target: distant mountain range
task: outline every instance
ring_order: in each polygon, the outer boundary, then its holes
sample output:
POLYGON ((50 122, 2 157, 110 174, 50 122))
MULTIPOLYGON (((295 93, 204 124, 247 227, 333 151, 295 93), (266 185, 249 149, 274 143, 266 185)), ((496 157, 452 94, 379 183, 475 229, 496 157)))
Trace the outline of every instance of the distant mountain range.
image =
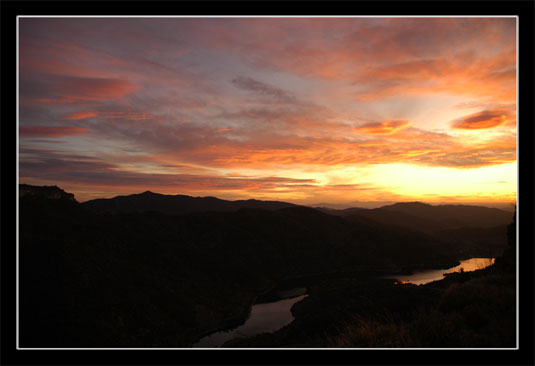
POLYGON ((373 220, 383 224, 394 225, 408 228, 420 231, 429 232, 466 227, 474 227, 487 228, 509 224, 512 219, 512 213, 501 209, 477 206, 457 205, 439 205, 435 206, 418 202, 410 202, 406 203, 398 203, 374 209, 356 208, 350 208, 342 210, 338 210, 323 208, 317 209, 330 214, 354 219, 361 217, 373 220))
MULTIPOLYGON (((316 207, 316 209, 331 215, 340 216, 355 220, 359 217, 373 220, 381 224, 399 226, 421 231, 428 232, 466 227, 476 227, 487 228, 509 224, 511 220, 511 212, 498 209, 478 206, 458 205, 439 205, 435 206, 419 202, 408 202, 389 205, 374 209, 358 208, 349 208, 341 210, 316 207)), ((234 212, 244 208, 264 209, 273 211, 291 207, 299 207, 294 204, 280 201, 242 200, 232 201, 224 200, 213 197, 193 197, 185 195, 165 195, 147 191, 142 193, 105 199, 97 199, 84 202, 82 206, 98 213, 141 212, 155 211, 170 214, 184 214, 213 211, 222 212, 234 212)))
MULTIPOLYGON (((337 203, 333 203, 325 202, 309 204, 303 204, 309 207, 318 208, 326 208, 331 209, 342 210, 350 208, 362 208, 373 209, 395 204, 395 201, 350 201, 352 202, 337 203)), ((497 208, 506 211, 511 212, 515 211, 515 203, 495 202, 481 202, 477 203, 473 202, 467 202, 462 204, 466 206, 473 206, 493 208, 497 208)), ((444 202, 440 205, 459 205, 458 203, 444 202)))
POLYGON ((216 211, 227 212, 236 211, 243 208, 254 208, 270 210, 276 210, 289 207, 296 207, 296 205, 289 203, 276 201, 244 200, 231 201, 219 199, 214 197, 194 197, 183 195, 165 195, 147 191, 142 193, 125 196, 119 196, 108 199, 97 199, 84 202, 82 206, 87 208, 95 212, 106 212, 110 213, 125 212, 140 212, 155 211, 170 214, 182 214, 198 212, 216 211))

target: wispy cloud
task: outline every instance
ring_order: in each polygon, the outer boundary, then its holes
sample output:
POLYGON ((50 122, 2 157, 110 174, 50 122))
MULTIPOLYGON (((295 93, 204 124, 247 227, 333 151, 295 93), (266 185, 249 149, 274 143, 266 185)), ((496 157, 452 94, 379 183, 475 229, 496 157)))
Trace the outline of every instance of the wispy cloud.
POLYGON ((19 132, 22 137, 58 137, 73 136, 82 135, 87 133, 90 131, 86 128, 72 127, 54 127, 32 126, 22 126, 19 128, 19 132))
POLYGON ((383 121, 376 123, 365 124, 355 128, 358 131, 365 134, 374 135, 390 135, 395 133, 400 130, 408 127, 411 123, 410 121, 399 119, 391 119, 389 120, 383 121))
POLYGON ((283 90, 264 83, 248 77, 240 76, 233 79, 232 82, 235 86, 241 89, 262 95, 268 97, 273 98, 276 102, 291 103, 296 102, 296 98, 283 90))
POLYGON ((493 109, 479 112, 463 117, 455 121, 452 126, 454 129, 475 130, 494 128, 507 124, 516 123, 516 120, 512 119, 512 113, 510 110, 502 109, 493 109))

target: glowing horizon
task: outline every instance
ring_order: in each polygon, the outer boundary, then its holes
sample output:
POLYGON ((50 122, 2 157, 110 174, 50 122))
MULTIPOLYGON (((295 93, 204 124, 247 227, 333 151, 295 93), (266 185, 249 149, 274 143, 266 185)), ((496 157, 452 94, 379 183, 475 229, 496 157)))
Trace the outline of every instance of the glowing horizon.
POLYGON ((300 204, 404 201, 476 203, 516 203, 517 187, 516 18, 70 18, 23 18, 19 18, 19 135, 20 183, 58 186, 74 195, 78 201, 147 191, 231 199, 261 199, 286 201, 300 204))

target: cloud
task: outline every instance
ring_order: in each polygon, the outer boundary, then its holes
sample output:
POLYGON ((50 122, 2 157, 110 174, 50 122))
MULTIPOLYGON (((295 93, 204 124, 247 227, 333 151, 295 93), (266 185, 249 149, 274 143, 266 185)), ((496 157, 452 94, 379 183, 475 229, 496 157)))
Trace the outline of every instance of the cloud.
POLYGON ((491 57, 475 56, 473 52, 463 52, 451 57, 451 55, 437 55, 433 58, 413 60, 405 62, 392 62, 386 65, 372 66, 364 69, 352 79, 361 87, 355 93, 355 99, 360 100, 374 100, 402 94, 423 95, 431 93, 444 93, 454 95, 469 95, 489 98, 495 101, 516 101, 516 55, 515 50, 505 50, 491 57))
POLYGON ((283 90, 261 82, 251 78, 247 77, 240 76, 232 79, 232 84, 241 89, 259 94, 265 96, 270 97, 279 102, 290 103, 296 102, 296 98, 283 90))
POLYGON ((119 194, 138 193, 147 189, 169 194, 212 195, 229 199, 241 199, 245 198, 270 199, 322 198, 335 197, 339 195, 372 190, 377 188, 359 184, 320 184, 316 179, 304 178, 293 178, 282 176, 250 176, 236 173, 223 175, 207 171, 203 174, 163 173, 147 173, 142 170, 126 169, 122 166, 122 162, 114 163, 93 157, 71 154, 66 154, 59 151, 23 148, 21 152, 20 169, 20 179, 31 184, 55 184, 75 193, 78 200, 109 196, 111 191, 119 194))
POLYGON ((20 176, 24 178, 31 177, 57 182, 84 184, 100 186, 127 187, 137 187, 141 189, 145 187, 173 187, 180 191, 241 190, 265 190, 291 188, 297 189, 313 185, 317 182, 313 179, 298 179, 283 177, 228 177, 215 174, 209 175, 146 173, 139 171, 122 169, 120 165, 92 157, 71 155, 65 155, 60 152, 55 151, 32 149, 26 149, 20 162, 20 176))
POLYGON ((62 119, 67 120, 84 120, 90 118, 109 119, 116 119, 139 120, 146 120, 152 118, 149 114, 132 109, 126 110, 104 111, 92 112, 82 112, 74 113, 67 115, 62 119))
POLYGON ((259 123, 254 119, 245 119, 246 125, 229 127, 205 126, 187 123, 175 124, 161 124, 139 120, 108 120, 104 123, 92 125, 92 133, 127 145, 151 155, 155 154, 168 163, 185 164, 218 169, 270 169, 293 166, 300 167, 306 166, 327 167, 348 164, 379 164, 399 161, 423 165, 469 167, 497 164, 504 161, 515 161, 515 137, 506 135, 495 137, 495 144, 471 145, 460 141, 452 135, 413 128, 407 120, 387 120, 380 123, 368 124, 353 130, 348 126, 317 122, 302 126, 292 123, 294 119, 281 117, 285 124, 259 123))
POLYGON ((39 137, 41 138, 45 137, 50 138, 72 136, 82 135, 87 133, 90 131, 86 128, 74 127, 55 127, 33 126, 20 126, 19 131, 21 137, 39 137))
POLYGON ((57 76, 55 83, 50 85, 51 92, 55 94, 52 98, 64 99, 76 101, 76 100, 91 101, 105 101, 114 100, 131 93, 140 88, 140 86, 126 80, 102 78, 92 78, 68 76, 57 76))
POLYGON ((495 128, 511 122, 517 122, 512 120, 512 114, 510 110, 504 109, 492 109, 490 110, 486 110, 465 116, 454 121, 452 128, 456 129, 471 130, 475 130, 495 128))
POLYGON ((508 111, 506 126, 516 124, 516 19, 493 18, 383 18, 149 19, 24 19, 20 23, 20 108, 21 136, 38 138, 24 139, 21 147, 57 147, 71 152, 88 148, 97 160, 63 155, 21 156, 26 176, 66 179, 90 190, 90 184, 136 189, 160 179, 163 188, 170 192, 176 184, 187 189, 254 190, 258 192, 318 193, 317 182, 275 180, 275 172, 292 170, 292 174, 318 172, 318 181, 324 181, 325 173, 350 164, 366 170, 368 165, 400 162, 419 165, 469 168, 516 161, 516 136, 506 134, 515 128, 489 129, 500 124, 499 110, 508 111), (224 177, 226 170, 266 172, 256 177, 224 177), (49 137, 75 136, 91 131, 83 145, 49 137), (479 138, 468 140, 461 129, 481 130, 479 138), (467 112, 449 107, 463 100, 467 112), (442 117, 433 109, 446 111, 442 117))
POLYGON ((226 24, 227 30, 219 33, 217 42, 230 50, 238 51, 247 45, 247 58, 254 66, 320 79, 350 83, 356 86, 355 96, 359 100, 370 100, 394 95, 436 92, 465 95, 488 96, 497 99, 516 100, 516 74, 515 19, 450 18, 438 19, 302 19, 289 21, 278 19, 253 26, 245 20, 226 24), (245 41, 240 35, 245 28, 252 39, 256 32, 262 33, 262 42, 253 43, 245 41))
POLYGON ((364 124, 354 129, 357 131, 365 134, 374 135, 389 135, 393 134, 402 129, 409 127, 411 124, 411 122, 406 120, 400 119, 391 119, 376 123, 364 124))
POLYGON ((79 112, 77 113, 73 113, 68 115, 63 118, 65 120, 81 120, 97 116, 97 113, 93 112, 79 112))
POLYGON ((21 80, 20 87, 21 93, 21 97, 27 97, 40 103, 53 104, 58 104, 80 102, 113 101, 132 93, 142 87, 125 79, 103 78, 97 78, 50 74, 25 74, 26 78, 21 80))

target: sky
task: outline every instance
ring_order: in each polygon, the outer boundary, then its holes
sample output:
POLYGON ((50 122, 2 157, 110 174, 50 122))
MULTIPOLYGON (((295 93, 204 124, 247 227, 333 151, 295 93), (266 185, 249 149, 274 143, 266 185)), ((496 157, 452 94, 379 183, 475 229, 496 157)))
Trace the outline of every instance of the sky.
POLYGON ((254 198, 308 204, 323 202, 334 203, 420 201, 430 203, 515 203, 517 190, 516 18, 202 18, 19 18, 19 183, 57 186, 75 195, 77 201, 150 191, 167 194, 216 197, 233 200, 254 198))

